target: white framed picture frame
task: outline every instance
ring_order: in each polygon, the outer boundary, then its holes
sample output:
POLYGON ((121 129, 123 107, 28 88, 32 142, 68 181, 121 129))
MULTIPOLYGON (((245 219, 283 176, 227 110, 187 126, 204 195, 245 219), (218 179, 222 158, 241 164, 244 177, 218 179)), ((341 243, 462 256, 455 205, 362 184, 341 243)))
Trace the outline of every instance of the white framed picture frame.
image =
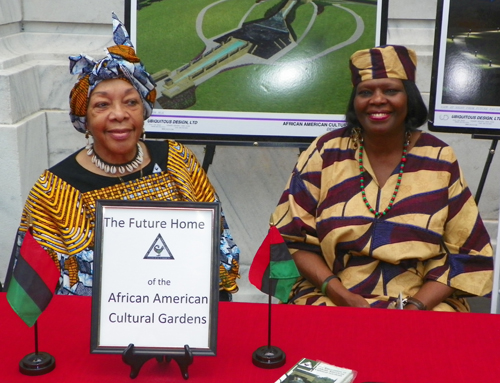
POLYGON ((220 203, 108 200, 98 200, 96 206, 96 216, 91 334, 91 353, 122 353, 132 344, 136 354, 169 355, 184 354, 186 344, 194 355, 216 355, 220 226, 220 203))

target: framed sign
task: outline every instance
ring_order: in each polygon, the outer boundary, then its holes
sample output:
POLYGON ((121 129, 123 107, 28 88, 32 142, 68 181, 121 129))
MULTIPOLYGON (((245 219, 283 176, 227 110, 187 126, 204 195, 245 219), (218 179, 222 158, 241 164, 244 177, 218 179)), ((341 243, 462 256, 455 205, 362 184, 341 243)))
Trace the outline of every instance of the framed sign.
POLYGON ((136 353, 151 354, 184 354, 184 346, 188 345, 194 355, 216 355, 218 293, 220 225, 220 203, 107 200, 98 200, 96 207, 96 224, 92 308, 91 353, 121 353, 132 343, 136 353))
POLYGON ((500 127, 500 2, 483 0, 476 1, 464 0, 438 0, 432 76, 429 108, 430 114, 429 129, 435 131, 481 135, 500 135, 500 127))
POLYGON ((319 135, 345 125, 345 110, 352 90, 349 67, 349 58, 355 51, 379 45, 387 33, 387 0, 320 1, 282 0, 130 0, 130 32, 139 56, 157 83, 157 104, 152 115, 145 124, 148 136, 159 138, 166 137, 179 140, 264 143, 309 142, 319 135))

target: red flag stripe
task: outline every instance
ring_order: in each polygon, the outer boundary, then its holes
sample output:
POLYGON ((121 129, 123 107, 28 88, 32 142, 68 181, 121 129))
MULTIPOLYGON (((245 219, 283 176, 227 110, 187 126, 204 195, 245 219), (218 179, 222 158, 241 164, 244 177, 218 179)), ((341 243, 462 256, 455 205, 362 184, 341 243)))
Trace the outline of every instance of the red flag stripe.
POLYGON ((261 290, 263 289, 263 281, 264 275, 269 275, 269 270, 267 270, 269 266, 271 259, 271 246, 278 244, 283 244, 285 243, 279 231, 275 226, 271 226, 266 237, 257 251, 252 262, 249 272, 249 281, 256 287, 261 290))
POLYGON ((270 263, 270 235, 268 234, 257 251, 250 267, 249 274, 249 281, 256 287, 260 290, 262 290, 262 283, 263 277, 270 263))
POLYGON ((49 255, 33 237, 29 231, 25 235, 20 251, 21 255, 30 266, 36 272, 51 291, 54 291, 60 276, 60 273, 51 257, 49 255))
POLYGON ((277 226, 271 226, 270 228, 268 238, 269 236, 270 241, 269 245, 284 243, 285 243, 281 234, 279 231, 276 227, 277 226))

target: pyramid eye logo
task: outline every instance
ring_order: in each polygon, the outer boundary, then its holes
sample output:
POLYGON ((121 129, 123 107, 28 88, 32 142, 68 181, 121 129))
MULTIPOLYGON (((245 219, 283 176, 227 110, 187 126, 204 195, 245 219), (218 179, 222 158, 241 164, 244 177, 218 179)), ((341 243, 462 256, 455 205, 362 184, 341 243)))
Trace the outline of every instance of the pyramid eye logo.
POLYGON ((143 259, 154 259, 171 260, 175 259, 172 254, 161 235, 160 233, 153 242, 143 259))
POLYGON ((310 369, 314 368, 313 367, 313 366, 311 362, 312 361, 305 361, 301 362, 300 365, 300 366, 310 369))

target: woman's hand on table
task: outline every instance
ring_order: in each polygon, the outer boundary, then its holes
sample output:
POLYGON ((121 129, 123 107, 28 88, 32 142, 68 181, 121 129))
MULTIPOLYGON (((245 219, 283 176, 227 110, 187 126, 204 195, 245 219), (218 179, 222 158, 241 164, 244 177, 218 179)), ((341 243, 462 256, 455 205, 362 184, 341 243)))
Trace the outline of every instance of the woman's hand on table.
POLYGON ((326 291, 327 295, 332 301, 332 302, 338 306, 370 308, 369 303, 360 295, 353 293, 344 287, 340 281, 337 279, 330 282, 326 291))

